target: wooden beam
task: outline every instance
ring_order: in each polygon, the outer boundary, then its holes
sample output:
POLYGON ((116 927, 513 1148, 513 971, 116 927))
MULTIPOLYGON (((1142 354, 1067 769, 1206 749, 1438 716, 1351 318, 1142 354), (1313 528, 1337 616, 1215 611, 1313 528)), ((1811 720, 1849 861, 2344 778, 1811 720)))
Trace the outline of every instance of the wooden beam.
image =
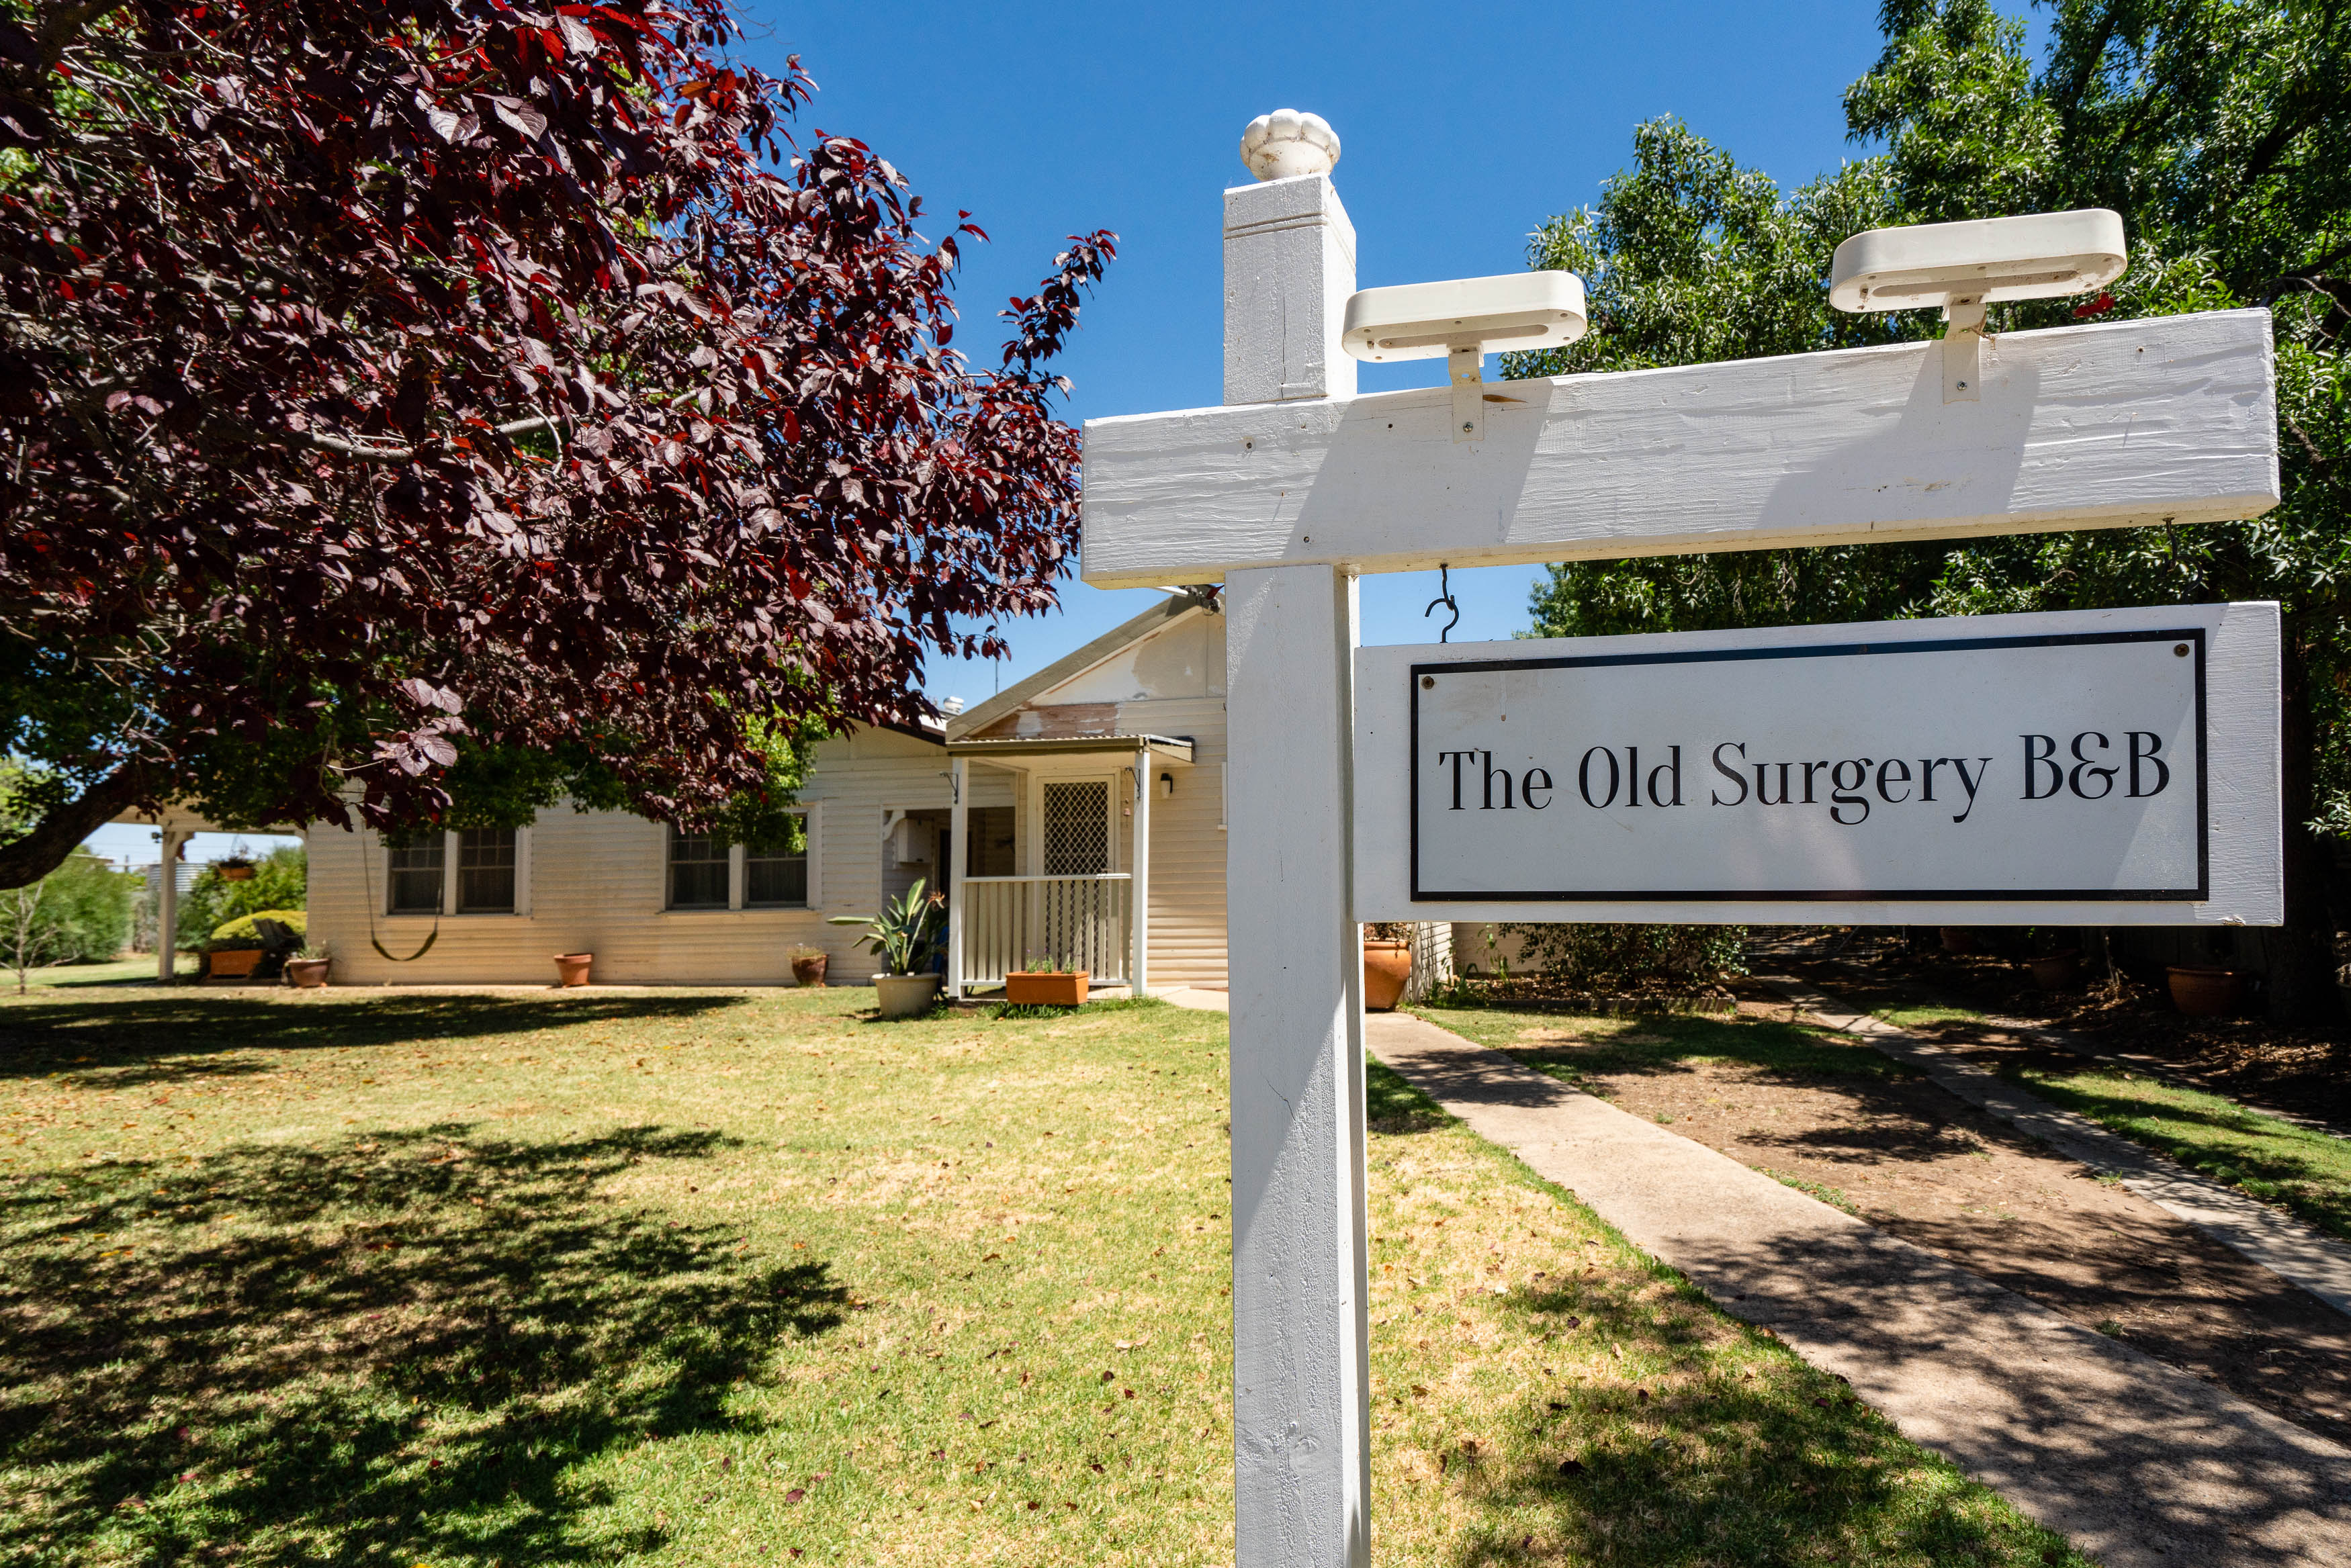
POLYGON ((1320 563, 1365 572, 1805 545, 2239 519, 2264 513, 2279 500, 2273 362, 2269 313, 2250 308, 2009 334, 1983 342, 1981 401, 1944 403, 1938 342, 1493 385, 1483 441, 1454 443, 1447 389, 1101 419, 1086 422, 1082 577, 1102 587, 1210 581, 1244 567, 1320 563))

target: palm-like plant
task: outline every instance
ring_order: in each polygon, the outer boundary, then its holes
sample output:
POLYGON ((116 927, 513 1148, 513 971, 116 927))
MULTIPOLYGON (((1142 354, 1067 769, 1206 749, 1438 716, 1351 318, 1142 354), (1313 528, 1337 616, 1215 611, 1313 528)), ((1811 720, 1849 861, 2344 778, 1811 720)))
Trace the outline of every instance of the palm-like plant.
POLYGON ((865 928, 857 942, 882 958, 885 973, 895 975, 925 973, 933 961, 944 920, 945 900, 941 894, 926 891, 926 879, 917 879, 899 901, 885 905, 881 914, 872 917, 853 915, 831 917, 828 923, 865 928))

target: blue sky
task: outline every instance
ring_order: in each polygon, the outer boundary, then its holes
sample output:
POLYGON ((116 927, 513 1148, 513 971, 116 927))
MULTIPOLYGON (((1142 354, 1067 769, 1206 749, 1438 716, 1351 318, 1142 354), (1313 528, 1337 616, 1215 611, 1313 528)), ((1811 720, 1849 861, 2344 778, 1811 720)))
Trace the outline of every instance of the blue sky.
MULTIPOLYGON (((968 208, 993 242, 967 251, 958 346, 983 352, 1004 298, 1034 286, 1067 234, 1107 226, 1121 234, 1121 253, 1065 361, 1076 419, 1216 404, 1221 386, 1221 190, 1249 179, 1236 148, 1253 116, 1285 105, 1322 114, 1343 142, 1335 178, 1357 230, 1361 287, 1519 270, 1528 234, 1546 216, 1596 200, 1602 182, 1626 163, 1635 124, 1666 113, 1791 185, 1857 154, 1844 140, 1841 94, 1878 53, 1875 5, 1856 3, 1584 5, 1219 4, 1144 5, 857 4, 792 5, 754 3, 750 61, 775 69, 795 52, 820 89, 799 128, 860 138, 893 161, 941 218, 968 208)), ((1148 589, 1107 593, 1071 582, 1061 615, 1012 626, 1005 682, 1040 669, 1153 601, 1148 589)), ((1455 574, 1461 640, 1506 638, 1527 624, 1526 597, 1541 568, 1506 567, 1455 574)), ((1435 640, 1420 612, 1437 589, 1433 573, 1364 579, 1364 641, 1435 640)), ((998 678, 990 666, 947 663, 928 682, 932 698, 985 699, 998 678)), ((1442 383, 1441 361, 1364 368, 1365 390, 1442 383)))
MULTIPOLYGON (((794 53, 820 89, 798 128, 860 138, 904 171, 943 234, 964 207, 992 238, 966 251, 959 346, 984 354, 1004 299, 1032 288, 1067 234, 1107 227, 1121 234, 1121 254, 1061 368, 1074 379, 1073 419, 1216 404, 1221 384, 1221 190, 1249 179, 1236 148, 1250 118, 1285 105, 1322 114, 1343 142, 1335 178, 1357 230, 1361 287, 1505 272, 1523 267, 1526 235, 1546 216, 1596 200, 1602 182, 1627 162, 1633 127, 1665 113, 1792 186, 1856 154, 1844 140, 1841 93, 1876 57, 1876 7, 1859 0, 1618 5, 1196 4, 1176 5, 862 3, 792 5, 750 0, 749 61, 777 70, 794 53)), ((1070 581, 1061 613, 1009 628, 1013 656, 1000 667, 945 663, 934 670, 929 694, 977 701, 1087 641, 1156 598, 1147 590, 1103 592, 1070 581)), ((1506 638, 1524 627, 1533 566, 1455 573, 1460 641, 1506 638)), ((1437 590, 1433 573, 1365 579, 1363 637, 1369 644, 1435 640, 1421 609, 1437 590)), ((1364 369, 1365 390, 1442 383, 1441 361, 1364 369)), ((96 842, 115 857, 153 852, 143 829, 103 828, 96 842)), ((192 843, 191 861, 226 853, 229 838, 192 843)))

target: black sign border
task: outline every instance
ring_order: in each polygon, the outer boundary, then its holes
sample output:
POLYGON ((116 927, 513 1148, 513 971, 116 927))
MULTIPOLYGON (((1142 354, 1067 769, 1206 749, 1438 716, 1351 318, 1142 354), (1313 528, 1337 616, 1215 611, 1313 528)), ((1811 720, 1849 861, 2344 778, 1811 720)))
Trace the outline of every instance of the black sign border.
POLYGON ((2200 627, 2155 630, 1799 645, 1631 654, 1537 657, 1416 663, 1409 667, 1410 902, 1476 903, 1593 902, 1788 902, 2067 901, 2196 902, 2210 899, 2206 630, 2200 627), (1781 890, 1555 890, 1510 892, 1426 890, 1421 887, 1420 835, 1419 701, 1422 676, 1531 670, 1867 656, 2184 640, 2192 646, 2196 742, 2197 882, 2193 889, 1906 889, 1891 892, 1866 889, 1781 890))

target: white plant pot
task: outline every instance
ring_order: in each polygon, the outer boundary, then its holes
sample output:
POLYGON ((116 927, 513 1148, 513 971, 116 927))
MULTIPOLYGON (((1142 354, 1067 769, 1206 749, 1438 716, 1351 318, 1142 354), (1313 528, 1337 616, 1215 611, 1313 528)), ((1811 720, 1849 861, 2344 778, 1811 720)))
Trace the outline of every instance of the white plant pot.
POLYGON ((931 1009, 941 978, 935 974, 905 975, 883 974, 875 977, 880 1015, 884 1018, 903 1018, 921 1015, 931 1009))

